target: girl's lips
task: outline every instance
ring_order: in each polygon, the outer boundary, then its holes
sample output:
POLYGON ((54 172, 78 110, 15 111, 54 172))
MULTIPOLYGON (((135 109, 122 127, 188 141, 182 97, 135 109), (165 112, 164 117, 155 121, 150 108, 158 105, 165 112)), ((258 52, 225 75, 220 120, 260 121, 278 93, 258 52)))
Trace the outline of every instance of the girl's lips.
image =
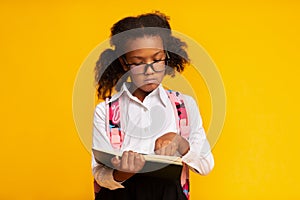
POLYGON ((145 79, 144 82, 148 84, 152 83, 156 83, 157 85, 158 81, 155 79, 145 79))

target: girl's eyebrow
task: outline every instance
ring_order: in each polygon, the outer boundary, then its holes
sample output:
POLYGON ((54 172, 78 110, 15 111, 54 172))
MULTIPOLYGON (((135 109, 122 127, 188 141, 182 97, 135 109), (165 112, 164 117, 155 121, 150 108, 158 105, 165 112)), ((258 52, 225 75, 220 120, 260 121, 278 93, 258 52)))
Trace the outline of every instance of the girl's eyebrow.
MULTIPOLYGON (((164 50, 159 50, 159 51, 153 54, 152 57, 154 57, 159 54, 164 52, 164 50)), ((128 58, 135 58, 140 59, 144 59, 144 57, 140 56, 131 56, 128 58)))

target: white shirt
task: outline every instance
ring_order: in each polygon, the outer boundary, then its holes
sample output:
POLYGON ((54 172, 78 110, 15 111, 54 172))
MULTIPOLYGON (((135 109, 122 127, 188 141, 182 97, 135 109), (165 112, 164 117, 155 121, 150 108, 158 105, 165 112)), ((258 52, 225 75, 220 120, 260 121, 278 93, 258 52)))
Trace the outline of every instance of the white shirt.
MULTIPOLYGON (((148 154, 154 154, 155 141, 159 137, 169 132, 173 132, 180 133, 177 129, 174 111, 171 103, 165 90, 161 85, 144 98, 143 103, 136 97, 131 94, 128 89, 129 83, 124 83, 121 89, 117 94, 113 95, 109 102, 113 101, 120 98, 120 103, 121 127, 125 135, 121 151, 126 151, 131 150, 139 153, 148 154)), ((190 148, 189 152, 182 157, 182 161, 188 165, 194 172, 204 175, 208 174, 212 169, 214 165, 214 161, 206 135, 202 125, 202 120, 196 103, 192 97, 183 94, 184 101, 187 111, 190 129, 189 142, 190 148)), ((93 147, 99 149, 104 149, 110 151, 114 151, 106 132, 106 102, 102 102, 96 106, 94 115, 93 138, 93 147)), ((94 178, 100 186, 112 189, 123 188, 121 183, 114 181, 112 173, 114 170, 103 165, 98 164, 92 156, 92 165, 94 178)))

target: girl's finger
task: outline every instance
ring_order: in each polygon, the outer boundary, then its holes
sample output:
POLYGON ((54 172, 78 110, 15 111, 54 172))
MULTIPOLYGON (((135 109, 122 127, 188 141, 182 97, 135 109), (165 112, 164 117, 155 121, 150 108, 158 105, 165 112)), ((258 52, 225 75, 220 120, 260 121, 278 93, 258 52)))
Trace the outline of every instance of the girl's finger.
POLYGON ((120 167, 122 171, 126 171, 128 168, 128 153, 129 152, 125 151, 123 153, 121 162, 120 167))
POLYGON ((128 170, 131 172, 133 172, 135 168, 135 161, 134 163, 135 159, 135 153, 131 151, 129 151, 128 154, 128 170))
POLYGON ((165 149, 167 149, 163 146, 160 150, 160 155, 165 155, 165 149))
POLYGON ((164 150, 164 154, 161 155, 170 155, 170 145, 171 141, 167 140, 166 139, 163 143, 163 145, 162 145, 164 150))
POLYGON ((135 168, 137 171, 141 169, 138 168, 140 168, 141 160, 140 154, 139 154, 135 152, 134 155, 134 164, 135 168))
POLYGON ((171 153, 171 145, 170 144, 164 147, 165 149, 165 155, 170 155, 171 153))
POLYGON ((175 154, 177 150, 177 144, 173 142, 172 144, 171 142, 171 156, 175 155, 175 154))
POLYGON ((114 168, 118 169, 120 167, 121 159, 120 161, 119 156, 116 156, 112 158, 111 161, 112 164, 114 168))
POLYGON ((160 150, 162 147, 162 142, 163 141, 159 140, 155 143, 155 151, 160 150))
POLYGON ((145 159, 143 155, 139 154, 139 155, 141 159, 141 163, 144 164, 145 163, 145 159))

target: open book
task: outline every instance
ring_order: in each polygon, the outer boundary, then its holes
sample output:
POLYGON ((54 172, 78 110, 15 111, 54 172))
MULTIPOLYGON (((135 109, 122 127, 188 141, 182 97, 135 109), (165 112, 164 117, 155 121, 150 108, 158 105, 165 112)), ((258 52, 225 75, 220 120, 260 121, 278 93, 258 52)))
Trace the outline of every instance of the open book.
MULTIPOLYGON (((145 159, 146 162, 143 168, 140 172, 141 173, 152 176, 158 176, 163 178, 174 179, 180 179, 181 172, 182 168, 182 161, 180 157, 173 156, 153 155, 143 155, 145 159)), ((106 166, 113 168, 112 164, 111 163, 111 159, 116 156, 122 157, 122 153, 119 151, 109 151, 97 149, 93 148, 92 150, 96 161, 97 162, 106 166)))

